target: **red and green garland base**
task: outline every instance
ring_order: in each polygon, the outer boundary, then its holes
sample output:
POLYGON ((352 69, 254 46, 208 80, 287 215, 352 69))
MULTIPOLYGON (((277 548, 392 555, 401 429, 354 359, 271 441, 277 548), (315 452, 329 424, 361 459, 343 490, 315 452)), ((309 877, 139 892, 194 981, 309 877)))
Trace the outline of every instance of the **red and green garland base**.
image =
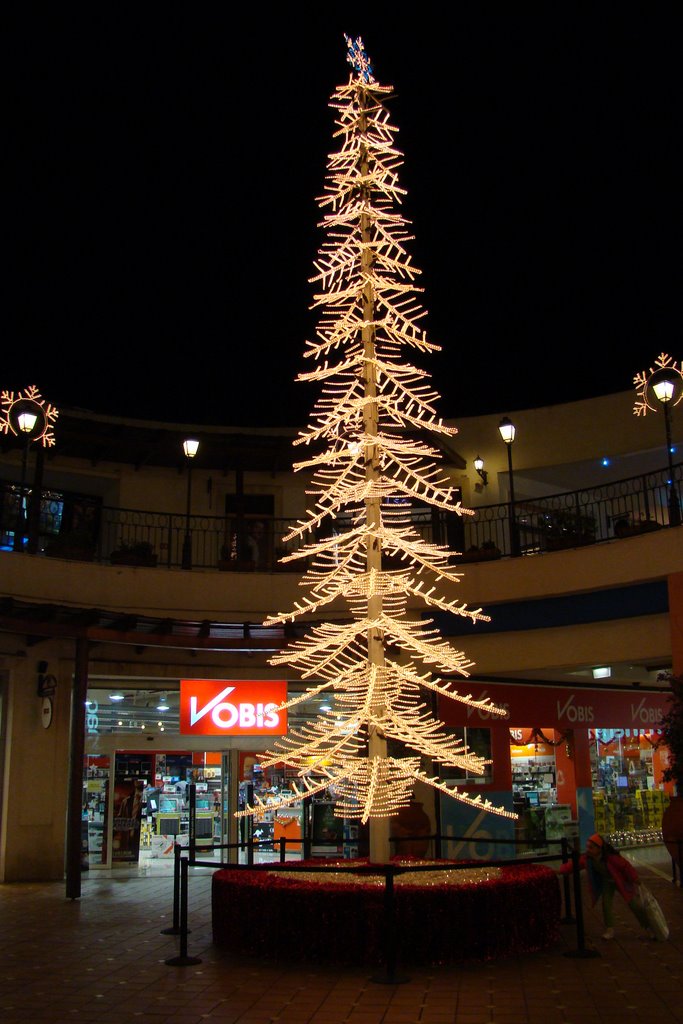
MULTIPOLYGON (((387 940, 383 875, 353 874, 354 866, 367 866, 367 861, 315 861, 307 862, 310 867, 329 864, 339 868, 334 874, 305 872, 306 862, 302 863, 302 873, 278 870, 277 863, 269 870, 218 870, 212 878, 213 943, 236 953, 301 962, 376 966, 385 961, 387 940)), ((395 929, 398 961, 407 964, 450 964, 470 960, 487 960, 534 952, 553 946, 559 940, 560 898, 556 875, 548 868, 535 864, 480 868, 471 864, 459 872, 438 870, 450 862, 434 862, 434 872, 416 872, 398 875, 395 881, 395 929)))

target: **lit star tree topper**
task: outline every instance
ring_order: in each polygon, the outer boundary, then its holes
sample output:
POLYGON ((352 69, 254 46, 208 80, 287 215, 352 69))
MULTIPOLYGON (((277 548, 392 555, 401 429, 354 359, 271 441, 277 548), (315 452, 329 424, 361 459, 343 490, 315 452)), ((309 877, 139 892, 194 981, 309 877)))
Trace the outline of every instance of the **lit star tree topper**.
POLYGON ((362 38, 355 39, 345 34, 345 38, 347 45, 347 61, 357 73, 358 77, 366 84, 375 82, 372 66, 366 53, 363 43, 362 38))
MULTIPOLYGON (((433 717, 424 697, 434 694, 503 716, 504 711, 470 693, 461 694, 440 673, 467 675, 472 663, 440 638, 431 619, 418 618, 413 608, 421 605, 477 620, 487 617, 447 596, 443 583, 458 584, 447 547, 424 540, 411 521, 412 504, 431 505, 455 515, 473 514, 461 506, 457 491, 436 464, 440 452, 423 438, 429 434, 456 434, 436 414, 438 395, 411 357, 435 351, 420 323, 424 313, 417 300, 416 274, 406 247, 409 223, 398 210, 403 193, 396 173, 402 162, 386 105, 392 89, 376 82, 361 39, 346 38, 352 73, 347 84, 336 88, 330 104, 336 112, 338 151, 329 156, 325 193, 319 200, 326 239, 315 263, 315 305, 320 312, 315 340, 308 341, 305 355, 315 367, 297 378, 322 385, 309 425, 294 442, 311 450, 294 468, 312 473, 313 506, 288 536, 301 544, 291 558, 309 560, 300 584, 306 593, 291 610, 270 616, 268 624, 310 620, 307 635, 270 660, 273 665, 287 664, 312 683, 305 692, 285 702, 285 708, 329 691, 333 708, 281 739, 262 761, 264 768, 280 762, 299 776, 292 793, 267 804, 270 811, 329 789, 339 816, 370 822, 370 859, 382 863, 390 858, 389 819, 410 802, 415 784, 419 781, 462 802, 512 818, 515 814, 440 781, 437 766, 453 766, 481 776, 487 763, 433 717), (336 617, 320 624, 321 611, 334 602, 336 617)), ((263 814, 266 805, 257 798, 238 815, 263 814)))

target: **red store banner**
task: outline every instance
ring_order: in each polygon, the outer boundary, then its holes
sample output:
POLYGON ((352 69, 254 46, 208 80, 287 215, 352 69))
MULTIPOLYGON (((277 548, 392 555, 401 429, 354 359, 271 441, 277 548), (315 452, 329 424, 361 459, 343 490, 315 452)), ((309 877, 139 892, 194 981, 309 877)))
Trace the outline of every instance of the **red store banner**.
POLYGON ((669 691, 644 691, 638 688, 597 690, 580 688, 510 684, 467 683, 456 687, 460 692, 471 692, 476 699, 490 698, 493 703, 507 711, 505 719, 486 711, 464 705, 454 700, 440 699, 439 716, 446 725, 477 727, 500 724, 506 727, 521 727, 533 725, 563 730, 569 728, 614 728, 648 730, 657 728, 669 707, 669 691))

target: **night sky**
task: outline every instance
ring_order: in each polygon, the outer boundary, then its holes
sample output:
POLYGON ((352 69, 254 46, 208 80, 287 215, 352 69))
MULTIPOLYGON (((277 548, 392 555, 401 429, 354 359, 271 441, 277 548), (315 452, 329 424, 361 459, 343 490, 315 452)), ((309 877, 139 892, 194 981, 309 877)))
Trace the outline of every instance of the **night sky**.
POLYGON ((429 338, 445 350, 428 361, 447 418, 500 412, 628 390, 635 372, 648 367, 662 350, 680 359, 681 205, 681 77, 676 16, 666 7, 543 5, 422 5, 405 15, 380 2, 369 17, 353 3, 344 17, 306 9, 231 16, 217 6, 99 7, 4 15, 5 162, 10 174, 3 191, 5 259, 1 388, 19 389, 34 383, 57 406, 188 423, 267 426, 303 424, 317 392, 292 380, 304 368, 303 349, 316 323, 308 280, 322 235, 316 228, 327 153, 336 148, 328 96, 349 77, 343 33, 362 36, 380 82, 397 90, 390 107, 405 160, 400 183, 409 191, 403 208, 416 233, 411 255, 421 270, 429 338))

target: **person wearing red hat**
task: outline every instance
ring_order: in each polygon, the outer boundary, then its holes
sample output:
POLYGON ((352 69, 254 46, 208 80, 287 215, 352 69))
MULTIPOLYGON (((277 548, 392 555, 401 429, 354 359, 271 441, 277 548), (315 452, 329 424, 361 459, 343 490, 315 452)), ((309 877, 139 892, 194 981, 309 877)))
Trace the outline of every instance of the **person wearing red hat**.
MULTIPOLYGON (((637 899, 638 889, 640 882, 639 877, 633 865, 599 834, 595 833, 587 840, 586 851, 579 859, 579 868, 587 871, 593 907, 600 899, 605 927, 602 939, 612 940, 615 934, 613 904, 614 894, 618 890, 643 929, 647 931, 650 938, 655 938, 644 912, 637 899)), ((572 869, 572 862, 568 861, 559 870, 560 875, 570 873, 572 869)))

